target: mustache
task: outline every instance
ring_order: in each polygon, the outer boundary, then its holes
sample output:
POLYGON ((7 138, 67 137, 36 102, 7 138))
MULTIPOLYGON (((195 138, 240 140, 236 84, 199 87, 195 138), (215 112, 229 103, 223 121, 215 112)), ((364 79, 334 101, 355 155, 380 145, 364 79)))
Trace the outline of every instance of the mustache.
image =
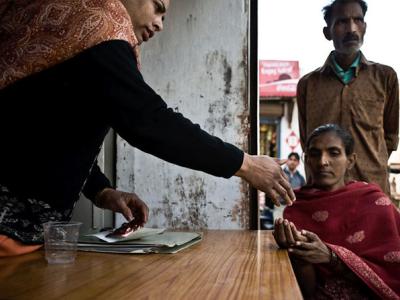
POLYGON ((356 41, 360 41, 360 37, 359 39, 358 35, 354 34, 349 34, 345 36, 343 40, 343 42, 356 41))

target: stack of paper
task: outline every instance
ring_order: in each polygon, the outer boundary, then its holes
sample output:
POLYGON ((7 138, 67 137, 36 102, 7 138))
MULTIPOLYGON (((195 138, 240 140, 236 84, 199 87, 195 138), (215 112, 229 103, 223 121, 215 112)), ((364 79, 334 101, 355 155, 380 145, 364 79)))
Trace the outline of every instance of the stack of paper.
POLYGON ((164 229, 141 228, 126 237, 106 237, 113 230, 101 232, 93 234, 88 234, 80 237, 78 245, 78 250, 85 251, 109 253, 135 253, 139 254, 150 253, 175 253, 192 245, 198 242, 202 239, 202 234, 193 232, 171 232, 164 229))

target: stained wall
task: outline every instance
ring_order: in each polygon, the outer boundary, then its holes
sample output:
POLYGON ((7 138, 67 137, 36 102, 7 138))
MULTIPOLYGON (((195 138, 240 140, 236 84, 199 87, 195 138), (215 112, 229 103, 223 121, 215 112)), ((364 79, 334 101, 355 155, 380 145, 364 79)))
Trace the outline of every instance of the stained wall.
MULTIPOLYGON (((248 45, 248 23, 249 19, 248 0, 173 0, 166 19, 164 31, 143 46, 141 54, 142 70, 145 81, 176 111, 181 113, 210 133, 245 150, 247 149, 248 130, 248 63, 247 59, 248 45)), ((148 226, 181 229, 239 229, 248 227, 248 185, 236 177, 226 179, 214 177, 198 171, 194 171, 170 164, 131 147, 119 137, 117 143, 117 173, 116 180, 118 188, 138 194, 150 206, 150 218, 148 226)), ((120 216, 117 223, 124 221, 120 216)))

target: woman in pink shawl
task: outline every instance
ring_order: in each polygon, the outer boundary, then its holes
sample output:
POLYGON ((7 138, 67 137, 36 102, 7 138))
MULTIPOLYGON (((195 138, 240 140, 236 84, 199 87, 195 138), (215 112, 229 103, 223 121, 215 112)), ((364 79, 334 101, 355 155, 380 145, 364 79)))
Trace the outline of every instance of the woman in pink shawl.
POLYGON ((356 157, 353 148, 354 142, 351 136, 337 125, 329 124, 318 127, 310 136, 306 144, 305 155, 305 164, 311 176, 311 183, 296 192, 297 200, 293 206, 285 208, 284 219, 276 219, 274 236, 279 246, 288 249, 299 284, 306 299, 400 299, 400 213, 378 186, 372 183, 345 181, 346 171, 353 167, 356 157))

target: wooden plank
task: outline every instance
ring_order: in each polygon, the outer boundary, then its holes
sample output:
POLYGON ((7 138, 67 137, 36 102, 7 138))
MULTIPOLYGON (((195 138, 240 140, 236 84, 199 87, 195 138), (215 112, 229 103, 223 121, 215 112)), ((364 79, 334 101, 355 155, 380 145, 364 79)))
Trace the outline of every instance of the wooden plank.
POLYGON ((18 257, 0 259, 0 299, 7 299, 302 299, 286 250, 278 250, 270 232, 264 231, 233 231, 206 231, 203 241, 177 254, 121 255, 79 252, 76 262, 71 265, 48 265, 44 258, 44 251, 18 257))

